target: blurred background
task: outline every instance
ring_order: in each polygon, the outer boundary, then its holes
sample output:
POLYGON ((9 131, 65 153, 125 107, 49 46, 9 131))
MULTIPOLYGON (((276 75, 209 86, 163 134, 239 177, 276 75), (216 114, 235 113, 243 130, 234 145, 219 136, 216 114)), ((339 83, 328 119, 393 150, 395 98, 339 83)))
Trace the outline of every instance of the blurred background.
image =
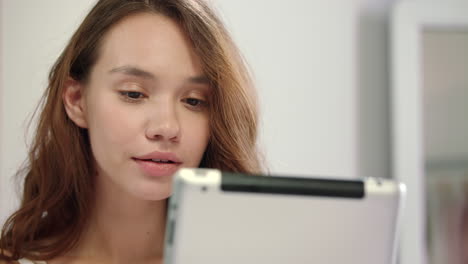
MULTIPOLYGON (((274 174, 309 175, 328 177, 355 178, 370 176, 398 179, 408 184, 409 202, 405 215, 404 227, 402 236, 401 263, 407 264, 426 263, 468 263, 464 248, 468 247, 468 211, 465 198, 468 191, 468 118, 468 26, 466 19, 457 20, 456 27, 424 27, 422 22, 407 17, 419 18, 419 11, 443 5, 459 11, 452 15, 458 18, 461 11, 468 18, 467 0, 400 1, 392 0, 236 0, 210 0, 220 14, 251 67, 257 85, 261 106, 261 127, 260 144, 266 158, 269 171, 274 174), (405 62, 394 57, 414 58, 419 68, 400 78, 395 72, 405 62), (392 31, 398 23, 409 28, 422 29, 415 42, 392 31), (419 88, 414 109, 412 103, 399 100, 406 92, 395 95, 395 88, 409 93, 419 88), (411 79, 413 75, 420 80, 418 87, 399 85, 399 79, 411 79), (415 154, 415 164, 405 165, 406 158, 399 153, 415 154), (412 135, 414 123, 421 126, 416 139, 405 135, 405 131, 412 135), (421 173, 411 173, 412 165, 421 167, 421 173), (392 49, 396 40, 404 49, 392 49), (417 119, 410 120, 401 117, 414 115, 417 119), (403 139, 413 140, 408 145, 403 139), (399 16, 394 15, 399 7, 399 16)), ((18 206, 18 195, 20 188, 12 177, 25 158, 30 132, 26 131, 28 122, 45 87, 48 71, 70 37, 95 1, 91 0, 72 1, 56 0, 0 0, 1 19, 0 26, 0 223, 18 206)))

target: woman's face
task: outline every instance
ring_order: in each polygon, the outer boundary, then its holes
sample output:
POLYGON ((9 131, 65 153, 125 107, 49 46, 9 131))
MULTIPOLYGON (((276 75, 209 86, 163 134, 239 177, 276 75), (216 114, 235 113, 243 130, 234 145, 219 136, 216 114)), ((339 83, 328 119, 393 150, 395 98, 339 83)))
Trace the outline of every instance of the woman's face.
POLYGON ((177 23, 165 16, 152 14, 138 14, 125 19, 113 27, 104 37, 97 61, 92 69, 89 80, 85 85, 83 110, 89 132, 92 151, 97 164, 98 174, 98 184, 110 185, 139 198, 147 200, 160 200, 168 197, 171 192, 172 174, 181 167, 198 167, 209 140, 209 115, 207 106, 211 89, 201 67, 199 59, 194 52, 192 45, 177 23))

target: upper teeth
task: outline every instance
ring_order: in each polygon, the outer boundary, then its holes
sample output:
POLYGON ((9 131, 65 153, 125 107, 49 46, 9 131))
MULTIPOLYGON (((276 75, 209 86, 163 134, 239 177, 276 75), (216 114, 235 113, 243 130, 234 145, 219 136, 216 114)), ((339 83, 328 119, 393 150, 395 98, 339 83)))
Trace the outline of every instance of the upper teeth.
POLYGON ((152 161, 157 162, 169 162, 169 160, 156 159, 152 159, 152 161))

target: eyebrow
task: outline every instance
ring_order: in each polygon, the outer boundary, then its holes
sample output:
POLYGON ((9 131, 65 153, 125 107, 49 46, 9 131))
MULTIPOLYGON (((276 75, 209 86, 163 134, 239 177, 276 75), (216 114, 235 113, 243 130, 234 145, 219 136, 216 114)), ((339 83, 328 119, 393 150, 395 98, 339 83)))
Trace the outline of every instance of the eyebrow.
POLYGON ((123 74, 132 76, 139 77, 146 79, 156 79, 156 77, 151 73, 147 71, 140 69, 136 67, 130 66, 121 66, 123 67, 118 67, 111 70, 110 69, 110 73, 123 73, 123 74))
POLYGON ((210 85, 211 83, 209 79, 206 76, 202 75, 201 76, 197 76, 188 78, 187 80, 189 83, 200 84, 210 85))
MULTIPOLYGON (((132 66, 122 66, 113 69, 108 72, 113 73, 123 73, 123 74, 146 79, 150 79, 155 80, 156 76, 153 74, 149 72, 139 68, 132 66)), ((210 85, 210 80, 204 75, 199 75, 201 76, 188 77, 186 81, 190 83, 199 84, 203 84, 210 85)))

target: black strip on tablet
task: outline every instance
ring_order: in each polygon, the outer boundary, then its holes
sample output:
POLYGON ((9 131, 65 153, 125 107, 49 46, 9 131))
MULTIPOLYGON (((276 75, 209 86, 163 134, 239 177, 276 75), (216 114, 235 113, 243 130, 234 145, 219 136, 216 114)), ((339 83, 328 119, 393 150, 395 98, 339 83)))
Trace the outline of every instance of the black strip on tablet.
POLYGON ((304 195, 349 198, 363 198, 365 194, 363 181, 355 180, 341 180, 319 179, 285 177, 248 175, 235 173, 229 173, 223 172, 221 188, 224 191, 262 193, 281 194, 304 195))

